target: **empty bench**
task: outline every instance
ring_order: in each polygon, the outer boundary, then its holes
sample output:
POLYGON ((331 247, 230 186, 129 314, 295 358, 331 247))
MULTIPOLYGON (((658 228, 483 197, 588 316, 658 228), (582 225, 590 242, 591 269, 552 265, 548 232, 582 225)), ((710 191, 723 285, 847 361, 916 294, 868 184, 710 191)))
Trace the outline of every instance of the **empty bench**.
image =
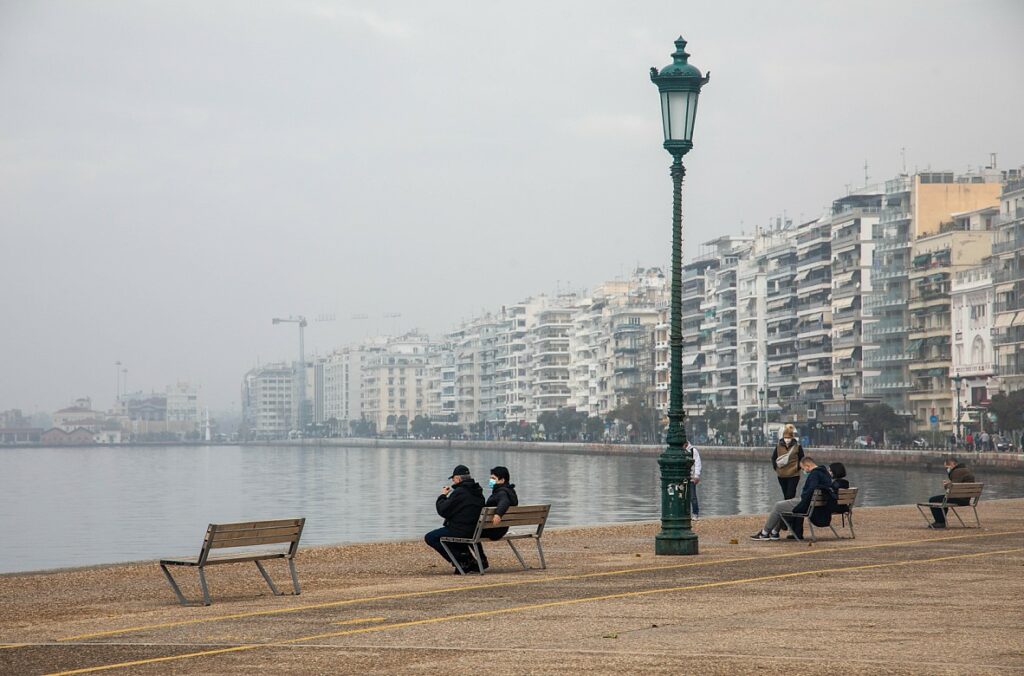
MULTIPOLYGON (((810 530, 810 539, 813 543, 816 539, 814 531, 814 525, 809 518, 815 509, 829 509, 829 501, 820 489, 815 491, 806 513, 785 512, 780 515, 789 528, 791 533, 795 534, 792 521, 798 518, 803 518, 810 530)), ((850 539, 855 539, 853 519, 853 510, 858 490, 855 486, 847 489, 841 489, 837 491, 836 507, 847 506, 847 511, 833 513, 831 517, 842 516, 840 528, 848 528, 850 535, 850 539)), ((828 527, 838 539, 843 539, 830 519, 828 527)))
POLYGON ((301 592, 294 562, 305 518, 209 525, 199 555, 193 558, 163 559, 158 563, 180 603, 184 605, 198 605, 187 600, 169 571, 168 566, 197 567, 203 598, 202 603, 207 606, 211 604, 205 573, 206 566, 253 561, 274 595, 282 595, 261 562, 273 559, 287 559, 290 570, 294 596, 301 592), (224 552, 211 555, 212 550, 243 549, 246 551, 224 552), (286 545, 286 549, 278 548, 267 550, 266 545, 286 545))
POLYGON ((440 542, 445 551, 454 563, 460 574, 466 573, 448 546, 448 543, 467 544, 479 570, 483 574, 482 558, 480 549, 481 539, 485 531, 500 528, 511 528, 500 540, 487 540, 492 542, 506 541, 525 570, 530 568, 513 541, 520 539, 533 539, 536 543, 541 569, 547 569, 541 543, 541 538, 551 505, 525 505, 510 507, 502 517, 499 525, 494 525, 492 520, 496 513, 496 507, 487 507, 482 510, 473 535, 467 538, 441 537, 440 542), (518 527, 522 530, 512 530, 518 527))
POLYGON ((975 522, 974 527, 981 527, 976 507, 985 483, 949 483, 940 502, 933 502, 917 503, 917 508, 927 522, 931 524, 930 512, 925 509, 935 508, 952 511, 963 528, 969 527, 960 516, 957 507, 970 507, 973 511, 975 522), (954 499, 958 502, 950 502, 954 499))

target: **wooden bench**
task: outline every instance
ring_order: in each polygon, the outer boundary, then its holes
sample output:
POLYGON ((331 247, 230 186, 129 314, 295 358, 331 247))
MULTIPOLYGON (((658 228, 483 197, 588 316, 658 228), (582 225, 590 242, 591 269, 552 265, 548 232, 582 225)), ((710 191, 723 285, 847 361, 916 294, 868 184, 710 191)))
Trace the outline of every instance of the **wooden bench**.
MULTIPOLYGON (((812 542, 816 541, 814 525, 810 520, 810 514, 816 509, 828 509, 828 498, 819 489, 816 490, 806 513, 786 512, 780 514, 783 520, 794 535, 793 523, 789 519, 803 518, 810 531, 810 538, 812 542)), ((855 486, 847 489, 838 489, 835 506, 847 506, 848 510, 844 512, 834 513, 833 516, 842 516, 840 528, 848 528, 850 533, 850 539, 855 539, 853 519, 853 509, 858 490, 855 486)), ((838 539, 843 539, 830 520, 828 527, 838 539)), ((798 541, 804 538, 797 537, 798 541)))
POLYGON ((932 523, 930 512, 925 509, 935 508, 951 510, 964 528, 968 527, 958 513, 957 507, 970 507, 973 511, 976 523, 974 527, 981 527, 976 507, 985 483, 949 483, 946 488, 942 500, 937 502, 916 503, 919 511, 928 523, 932 523), (949 500, 966 500, 966 503, 960 504, 949 500))
POLYGON ((181 605, 198 605, 188 601, 181 591, 170 572, 168 566, 197 567, 204 605, 211 604, 205 573, 205 566, 253 561, 274 595, 282 595, 260 561, 283 558, 288 561, 295 596, 301 593, 294 562, 305 519, 278 520, 209 525, 199 555, 193 558, 161 559, 159 564, 181 605), (213 549, 246 548, 246 551, 210 555, 213 549), (287 549, 275 548, 267 551, 265 545, 287 545, 287 549))
POLYGON ((500 524, 494 525, 492 520, 496 513, 496 507, 487 507, 482 510, 473 535, 467 538, 445 537, 440 538, 441 545, 454 563, 460 574, 467 574, 446 543, 467 544, 481 574, 483 574, 482 557, 480 549, 481 539, 485 531, 498 528, 511 528, 501 539, 508 544, 524 569, 530 568, 513 541, 519 539, 533 539, 536 543, 541 569, 547 569, 540 540, 547 520, 551 505, 546 505, 525 505, 510 507, 502 517, 500 524), (511 529, 524 526, 533 527, 523 531, 516 531, 511 529))

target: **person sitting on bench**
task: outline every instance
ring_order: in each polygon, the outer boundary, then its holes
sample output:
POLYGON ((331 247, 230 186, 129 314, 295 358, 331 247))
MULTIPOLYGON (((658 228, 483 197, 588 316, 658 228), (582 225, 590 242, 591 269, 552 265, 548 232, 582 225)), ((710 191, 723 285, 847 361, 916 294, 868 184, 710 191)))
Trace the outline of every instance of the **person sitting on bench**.
MULTIPOLYGON (((810 456, 804 456, 800 461, 799 465, 805 477, 804 485, 800 497, 776 502, 762 529, 750 537, 754 540, 780 540, 779 530, 782 523, 782 514, 790 512, 799 513, 807 513, 816 490, 821 489, 828 490, 831 494, 832 477, 824 466, 819 466, 810 456)), ((786 539, 802 539, 802 519, 795 519, 793 523, 793 532, 786 539)))
MULTIPOLYGON (((492 493, 487 499, 484 507, 496 507, 495 515, 492 519, 492 524, 496 526, 501 523, 501 517, 513 506, 518 506, 518 498, 515 488, 515 484, 511 484, 509 470, 503 466, 497 466, 491 469, 489 484, 492 489, 492 493)), ((508 531, 508 527, 502 528, 489 528, 483 531, 482 536, 493 541, 500 540, 508 531)), ((483 569, 487 569, 489 565, 483 545, 481 543, 480 548, 483 569)), ((470 562, 470 569, 472 569, 475 562, 470 562)))
MULTIPOLYGON (((947 488, 952 483, 975 483, 975 478, 972 472, 964 465, 959 463, 955 457, 948 455, 943 463, 949 479, 943 481, 943 489, 947 488)), ((935 529, 942 529, 946 527, 946 508, 931 507, 934 522, 927 527, 935 529)), ((946 502, 958 505, 970 505, 970 498, 949 498, 946 502)), ((941 503, 946 495, 940 494, 929 498, 927 502, 941 503)))
MULTIPOLYGON (((427 533, 424 537, 425 542, 455 568, 455 563, 449 559, 440 541, 440 537, 450 537, 467 538, 472 537, 485 502, 481 486, 473 479, 468 468, 462 464, 455 466, 451 478, 451 486, 445 486, 436 500, 436 511, 444 520, 442 527, 427 533)), ((467 545, 454 543, 450 547, 464 569, 476 567, 467 545)))

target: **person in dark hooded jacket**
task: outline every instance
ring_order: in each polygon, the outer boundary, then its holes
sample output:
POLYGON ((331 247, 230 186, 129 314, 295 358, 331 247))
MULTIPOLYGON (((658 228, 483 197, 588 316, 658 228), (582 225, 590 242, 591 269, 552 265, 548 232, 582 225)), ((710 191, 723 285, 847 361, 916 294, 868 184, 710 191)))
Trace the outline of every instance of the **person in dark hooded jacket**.
MULTIPOLYGON (((485 502, 485 507, 496 507, 496 512, 491 522, 495 526, 501 523, 501 519, 510 507, 518 505, 518 497, 515 490, 515 485, 510 483, 510 474, 508 468, 501 466, 491 468, 489 484, 492 489, 492 493, 485 502)), ((482 535, 492 541, 501 539, 508 531, 507 527, 491 528, 483 531, 482 535)), ((489 565, 482 543, 480 549, 483 569, 487 569, 489 565)))
MULTIPOLYGON (((454 563, 445 552, 440 541, 440 537, 452 537, 467 538, 472 536, 485 501, 481 487, 472 477, 468 468, 464 465, 457 465, 450 478, 452 482, 451 486, 445 486, 436 501, 436 511, 444 519, 443 526, 426 534, 424 541, 454 567, 454 563)), ((466 544, 448 543, 448 547, 457 558, 465 570, 473 559, 466 544)))
MULTIPOLYGON (((781 514, 785 512, 807 512, 816 490, 821 489, 829 496, 834 496, 832 489, 832 477, 825 466, 819 466, 809 455, 800 459, 800 467, 805 477, 804 485, 800 497, 776 502, 763 528, 750 537, 755 540, 780 540, 779 531, 782 520, 781 514)), ((815 525, 827 525, 831 515, 830 508, 816 509, 811 517, 815 525)), ((795 519, 793 525, 794 534, 792 539, 802 538, 802 519, 795 519)))

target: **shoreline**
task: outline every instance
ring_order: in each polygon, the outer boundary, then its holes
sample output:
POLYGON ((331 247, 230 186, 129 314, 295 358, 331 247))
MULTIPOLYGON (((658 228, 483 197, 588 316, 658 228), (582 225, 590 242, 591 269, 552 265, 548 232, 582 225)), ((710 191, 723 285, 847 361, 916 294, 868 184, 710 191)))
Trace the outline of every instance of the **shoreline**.
MULTIPOLYGON (((509 452, 548 453, 656 457, 662 453, 664 445, 606 444, 578 442, 543 442, 358 438, 339 438, 284 440, 269 442, 239 442, 240 447, 257 446, 332 447, 353 448, 409 448, 443 450, 495 450, 509 452)), ((831 447, 816 447, 805 452, 822 462, 841 462, 855 466, 898 466, 931 469, 940 468, 949 452, 933 450, 858 449, 831 447)), ((1024 453, 962 451, 954 454, 973 468, 1005 473, 1024 474, 1024 453)), ((767 462, 771 451, 763 447, 719 446, 698 446, 702 457, 767 462)))

